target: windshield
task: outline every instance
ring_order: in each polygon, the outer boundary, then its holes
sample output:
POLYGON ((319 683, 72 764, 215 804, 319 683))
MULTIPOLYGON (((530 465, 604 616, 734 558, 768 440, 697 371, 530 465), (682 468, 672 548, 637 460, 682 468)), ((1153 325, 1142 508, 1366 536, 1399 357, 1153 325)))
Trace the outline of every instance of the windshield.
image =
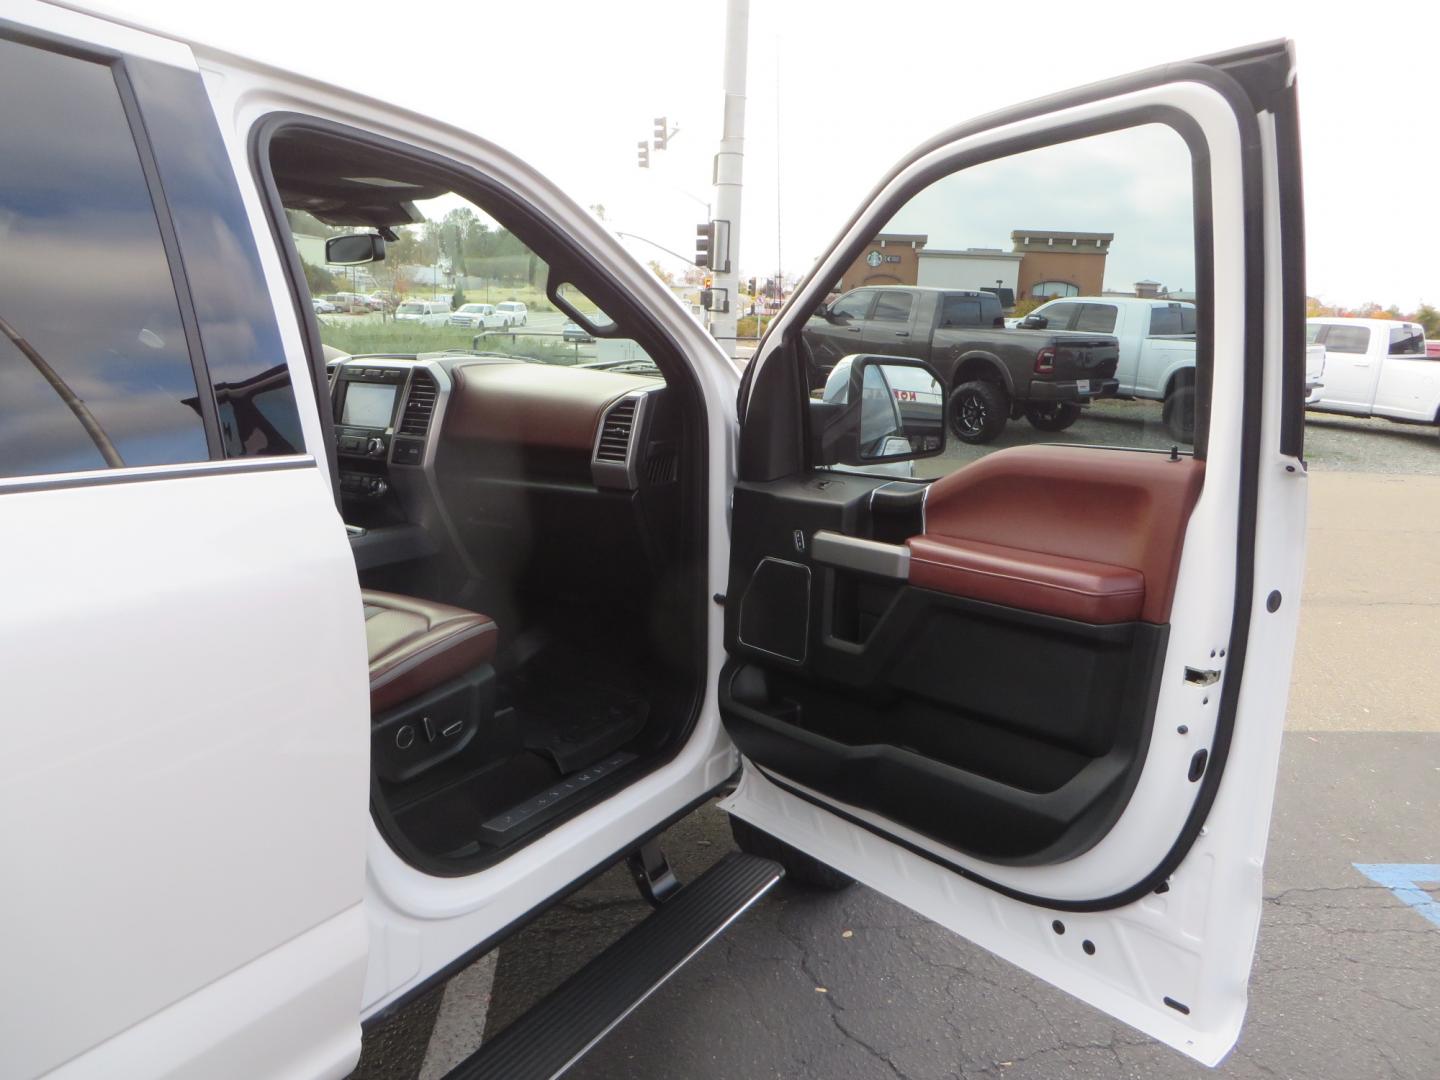
POLYGON ((600 311, 566 267, 553 266, 480 202, 439 182, 432 171, 416 169, 411 161, 377 152, 374 163, 355 163, 353 148, 322 152, 325 138, 307 130, 303 136, 282 134, 271 145, 272 161, 283 173, 287 220, 294 248, 312 295, 345 293, 382 295, 385 302, 337 305, 338 310, 316 314, 322 344, 350 356, 374 355, 495 354, 558 366, 655 369, 650 357, 635 341, 620 336, 607 318, 603 341, 590 334, 562 333, 567 313, 549 299, 553 290, 566 308, 594 317, 600 311), (338 235, 386 232, 384 258, 364 265, 338 265, 326 263, 327 240, 338 235), (320 218, 299 207, 325 204, 320 218), (336 203, 337 184, 348 200, 336 203))

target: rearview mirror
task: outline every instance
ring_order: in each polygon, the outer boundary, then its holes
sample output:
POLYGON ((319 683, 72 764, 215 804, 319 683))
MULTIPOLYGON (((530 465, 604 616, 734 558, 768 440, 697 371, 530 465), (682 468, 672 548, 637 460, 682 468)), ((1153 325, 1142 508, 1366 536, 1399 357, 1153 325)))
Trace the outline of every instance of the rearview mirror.
POLYGON ((371 233, 356 233, 327 238, 325 247, 326 262, 333 265, 359 265, 385 260, 385 241, 381 236, 371 233))

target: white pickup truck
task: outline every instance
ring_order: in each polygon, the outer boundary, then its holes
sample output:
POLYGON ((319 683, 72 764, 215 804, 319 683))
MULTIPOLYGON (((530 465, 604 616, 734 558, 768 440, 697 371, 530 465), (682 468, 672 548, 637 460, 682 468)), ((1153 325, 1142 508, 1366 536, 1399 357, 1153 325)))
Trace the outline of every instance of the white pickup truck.
POLYGON ((1193 303, 1146 298, 1077 296, 1053 300, 1037 308, 1019 323, 1020 327, 1112 333, 1119 341, 1119 359, 1116 371, 1118 395, 1165 401, 1164 420, 1174 438, 1193 442, 1196 311, 1193 303))
MULTIPOLYGON (((1301 403, 1280 396, 1296 365, 1267 326, 1300 337, 1304 281, 1280 238, 1301 226, 1293 49, 1276 42, 1113 80, 955 127, 904 158, 816 264, 742 373, 657 276, 552 180, 481 136, 362 94, 68 2, 0 1, 0 529, 5 553, 0 635, 0 1076, 8 1080, 339 1080, 355 1071, 402 1080, 419 1072, 435 990, 560 898, 622 861, 655 912, 454 1068, 450 1080, 557 1077, 779 880, 842 888, 853 878, 1201 1062, 1215 1065, 1238 1039, 1261 909, 1261 876, 1299 608, 1307 492, 1297 439, 1301 403), (1209 314, 1215 340, 1241 343, 1205 390, 1210 437, 1201 457, 1116 448, 1007 447, 931 480, 835 468, 939 457, 944 429, 892 446, 888 429, 939 405, 928 384, 866 388, 914 359, 858 355, 844 403, 808 397, 803 331, 831 287, 922 184, 975 164, 1157 118, 1182 126, 1207 152, 1196 265, 1240 273, 1252 295, 1224 292, 1209 314), (306 258, 341 267, 383 265, 387 236, 455 206, 504 223, 551 305, 584 326, 576 292, 611 317, 598 338, 624 353, 608 370, 567 362, 562 350, 436 349, 449 301, 406 300, 374 352, 344 354, 312 306, 306 258), (739 848, 680 886, 655 837, 720 797, 739 848), (317 253, 290 222, 313 210, 341 229, 317 253), (75 305, 74 268, 84 259, 87 303, 75 305)), ((659 1047, 634 1072, 684 1074, 659 1047)), ((741 1062, 745 1035, 704 1018, 741 1062)))
POLYGON ((1324 346, 1326 357, 1323 388, 1307 400, 1307 407, 1320 411, 1382 417, 1397 421, 1430 424, 1440 423, 1440 357, 1429 356, 1423 327, 1415 323, 1376 319, 1329 317, 1310 319, 1307 324, 1307 341, 1324 346))
MULTIPOLYGON (((1101 297, 1079 296, 1052 300, 1036 309, 1018 323, 1019 328, 1086 331, 1113 334, 1119 341, 1119 358, 1116 371, 1119 397, 1145 398, 1164 402, 1163 419, 1172 437, 1187 443, 1194 442, 1194 376, 1197 323, 1194 303, 1135 297, 1101 297)), ((1327 351, 1311 332, 1306 361, 1306 404, 1317 401, 1327 351)))

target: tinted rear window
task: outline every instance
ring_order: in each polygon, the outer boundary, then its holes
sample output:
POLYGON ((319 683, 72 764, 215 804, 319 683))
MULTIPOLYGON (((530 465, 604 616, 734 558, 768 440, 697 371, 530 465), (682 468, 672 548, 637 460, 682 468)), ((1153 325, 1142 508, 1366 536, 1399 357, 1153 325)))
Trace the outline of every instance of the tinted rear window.
POLYGON ((1395 327, 1390 330, 1390 340, 1389 351, 1390 355, 1425 355, 1425 340, 1423 330, 1416 326, 1414 327, 1395 327))
POLYGON ((0 39, 0 161, 0 315, 13 333, 0 336, 0 475, 10 476, 199 461, 209 457, 190 352, 154 206, 115 79, 110 67, 0 39))
POLYGON ((1078 331, 1093 333, 1113 333, 1116 324, 1117 310, 1114 305, 1094 304, 1084 304, 1073 328, 1078 331))
POLYGON ((1339 325, 1331 325, 1326 326, 1323 340, 1328 352, 1363 354, 1369 350, 1370 329, 1366 327, 1339 325))
POLYGON ((944 298, 941 327, 974 327, 984 325, 982 321, 982 305, 980 299, 954 296, 944 298))
POLYGON ((1191 334, 1196 333, 1195 311, 1193 307, 1173 303, 1163 306, 1151 307, 1149 332, 1150 336, 1191 334))

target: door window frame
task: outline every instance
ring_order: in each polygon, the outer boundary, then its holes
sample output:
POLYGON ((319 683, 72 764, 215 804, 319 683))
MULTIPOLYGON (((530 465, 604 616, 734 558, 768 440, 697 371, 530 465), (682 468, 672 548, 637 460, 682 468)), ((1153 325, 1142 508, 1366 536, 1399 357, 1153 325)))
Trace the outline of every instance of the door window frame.
MULTIPOLYGON (((1266 312, 1265 153, 1257 112, 1266 86, 1284 72, 1239 72, 1264 84, 1238 83, 1220 63, 1183 63, 1155 69, 1013 108, 947 131, 914 151, 884 178, 842 230, 842 241, 821 259, 796 291, 796 319, 780 319, 768 329, 741 389, 741 480, 766 478, 745 472, 748 463, 773 465, 781 459, 766 450, 784 444, 778 425, 800 421, 805 474, 813 472, 809 426, 801 398, 757 405, 758 395, 780 393, 796 380, 798 331, 820 280, 853 261, 871 239, 870 222, 878 227, 914 196, 944 175, 1023 151, 1152 122, 1168 123, 1190 147, 1195 221, 1197 335, 1196 364, 1197 404, 1195 458, 1206 459, 1213 380, 1216 233, 1212 216, 1211 155, 1200 120, 1172 103, 1133 104, 1097 117, 1057 122, 964 152, 951 145, 1020 122, 1050 119, 1063 110, 1104 105, 1123 95, 1197 87, 1218 99, 1214 122, 1226 125, 1225 154, 1236 166, 1224 195, 1240 228, 1223 239, 1226 261, 1238 261, 1240 273, 1226 278, 1227 291, 1239 293, 1239 316, 1229 325, 1227 347, 1238 353, 1227 373, 1234 437, 1225 454, 1239 471, 1233 501, 1236 530, 1234 586, 1230 601, 1227 674, 1220 695, 1209 759, 1175 840, 1150 872, 1103 897, 1076 899, 1040 894, 997 880, 878 828, 886 839, 1012 898, 1064 910, 1102 911, 1136 901, 1161 885, 1190 852, 1216 798, 1234 730, 1254 604, 1267 314, 1278 317, 1283 343, 1278 381, 1283 390, 1304 379, 1303 262, 1297 244, 1275 249, 1278 302, 1266 312)), ((1282 402, 1277 448, 1298 457, 1303 446, 1295 430, 1303 430, 1303 395, 1285 393, 1282 402)), ((1287 104, 1274 118, 1280 141, 1274 163, 1296 176, 1294 109, 1287 104)), ((1304 226, 1297 212, 1286 214, 1282 205, 1281 234, 1291 239, 1304 226)), ((825 803, 828 812, 848 816, 825 803)))
POLYGON ((195 302, 184 269, 175 223, 162 186, 155 151, 147 133, 128 65, 149 62, 114 50, 29 28, 21 29, 0 22, 0 37, 23 47, 38 49, 109 68, 154 213, 158 234, 171 279, 195 385, 207 456, 193 461, 66 472, 44 472, 0 479, 0 493, 140 479, 155 476, 193 475, 211 465, 226 463, 213 388, 204 354, 195 302))

